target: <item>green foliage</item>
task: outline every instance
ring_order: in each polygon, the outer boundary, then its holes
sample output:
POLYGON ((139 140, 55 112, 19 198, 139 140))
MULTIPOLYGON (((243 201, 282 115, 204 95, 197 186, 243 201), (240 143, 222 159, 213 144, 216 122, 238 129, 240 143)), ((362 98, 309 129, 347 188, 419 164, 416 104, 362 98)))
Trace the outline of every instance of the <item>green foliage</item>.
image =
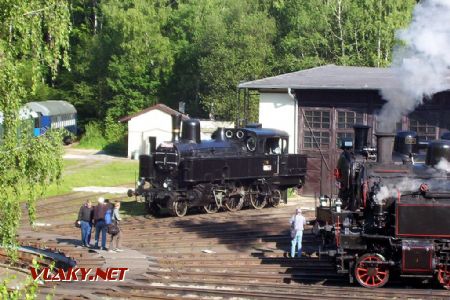
POLYGON ((354 1, 348 0, 333 0, 329 1, 319 0, 304 1, 300 0, 280 0, 274 1, 271 11, 277 21, 279 32, 277 47, 278 61, 277 72, 287 72, 329 63, 335 63, 341 65, 375 66, 380 67, 389 65, 391 60, 391 51, 395 44, 394 31, 406 26, 411 18, 412 10, 416 2, 415 0, 397 1, 371 0, 354 1))
MULTIPOLYGON (((61 98, 70 100, 77 106, 82 125, 94 121, 104 122, 107 116, 114 120, 159 102, 165 103, 176 109, 179 101, 185 101, 188 114, 197 117, 206 117, 211 114, 220 119, 234 119, 239 109, 236 105, 236 86, 241 82, 330 63, 342 65, 387 66, 391 60, 391 50, 396 44, 394 32, 408 24, 416 0, 395 1, 377 0, 276 0, 272 1, 260 0, 183 0, 179 1, 159 0, 105 0, 101 1, 73 0, 72 5, 72 16, 74 27, 71 37, 71 52, 72 70, 62 72, 55 82, 56 89, 41 89, 40 95, 57 95, 61 98)), ((252 97, 250 119, 257 120, 257 97, 252 97)))
POLYGON ((287 192, 288 198, 296 197, 298 195, 297 193, 297 189, 295 188, 288 188, 287 192))
POLYGON ((105 138, 101 124, 97 122, 90 122, 92 123, 88 123, 85 127, 85 133, 81 139, 79 145, 80 148, 93 149, 102 149, 107 146, 108 143, 106 138, 105 138))
POLYGON ((18 111, 24 99, 28 98, 36 91, 37 83, 48 77, 55 78, 57 71, 62 65, 68 66, 67 50, 69 46, 68 36, 71 29, 69 15, 68 2, 59 0, 39 0, 19 1, 5 0, 0 2, 0 108, 4 115, 3 130, 3 142, 0 146, 0 217, 2 221, 0 225, 0 239, 1 245, 7 248, 10 252, 14 252, 16 243, 16 235, 21 215, 19 201, 25 194, 28 200, 27 205, 31 223, 35 216, 35 202, 38 196, 44 192, 47 185, 59 179, 61 174, 62 156, 61 133, 56 131, 48 131, 44 136, 37 138, 31 138, 27 135, 17 134, 21 123, 18 116, 18 111))
POLYGON ((85 133, 81 139, 78 147, 82 148, 91 149, 102 149, 106 151, 111 154, 117 154, 121 155, 126 154, 125 131, 124 125, 115 121, 111 114, 108 114, 105 119, 105 122, 102 124, 98 122, 92 122, 88 123, 85 127, 85 133))

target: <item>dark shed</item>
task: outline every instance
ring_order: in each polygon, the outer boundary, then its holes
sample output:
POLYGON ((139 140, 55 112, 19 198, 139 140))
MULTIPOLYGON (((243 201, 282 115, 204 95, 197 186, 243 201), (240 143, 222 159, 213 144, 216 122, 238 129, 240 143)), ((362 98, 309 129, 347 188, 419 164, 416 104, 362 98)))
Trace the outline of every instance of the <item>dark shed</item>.
MULTIPOLYGON (((264 99, 266 107, 260 103, 260 121, 265 126, 261 119, 266 121, 276 117, 277 110, 272 108, 268 113, 267 104, 272 95, 285 93, 294 96, 295 122, 289 123, 294 126, 293 130, 283 127, 283 123, 278 121, 281 129, 292 132, 290 139, 295 141, 295 153, 305 153, 309 155, 307 181, 303 194, 317 194, 321 193, 330 194, 335 191, 334 185, 333 172, 338 157, 340 153, 339 146, 340 139, 346 137, 353 137, 353 125, 358 123, 368 125, 372 127, 370 135, 376 126, 376 116, 385 102, 379 94, 380 90, 386 88, 394 88, 398 85, 398 81, 391 70, 387 68, 352 67, 328 65, 319 67, 243 83, 237 87, 246 90, 257 90, 260 94, 260 99, 264 99)), ((411 130, 416 131, 421 139, 428 140, 438 139, 440 135, 450 129, 450 94, 449 90, 436 94, 408 116, 403 116, 397 123, 397 130, 411 130)), ((450 75, 447 83, 450 91, 450 75)))

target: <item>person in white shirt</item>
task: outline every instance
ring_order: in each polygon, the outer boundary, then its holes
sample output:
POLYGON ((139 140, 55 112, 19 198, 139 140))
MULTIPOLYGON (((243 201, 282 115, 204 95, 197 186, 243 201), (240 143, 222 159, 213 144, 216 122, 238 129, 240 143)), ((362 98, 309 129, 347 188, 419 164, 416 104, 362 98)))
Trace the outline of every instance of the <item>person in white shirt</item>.
POLYGON ((306 220, 302 213, 301 209, 297 207, 296 212, 296 214, 292 216, 290 220, 291 232, 291 239, 292 237, 291 246, 291 257, 294 258, 295 256, 295 251, 297 245, 298 247, 298 257, 301 257, 302 251, 302 239, 304 227, 305 224, 306 226, 306 220))

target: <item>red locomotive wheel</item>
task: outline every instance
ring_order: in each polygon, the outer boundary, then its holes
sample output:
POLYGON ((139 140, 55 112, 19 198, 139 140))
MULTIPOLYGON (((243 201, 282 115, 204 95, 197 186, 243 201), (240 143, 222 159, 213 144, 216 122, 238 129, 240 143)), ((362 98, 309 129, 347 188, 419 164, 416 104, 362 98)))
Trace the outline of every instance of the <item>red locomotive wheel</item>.
POLYGON ((388 266, 376 264, 379 262, 384 262, 385 260, 381 255, 377 254, 365 254, 358 259, 355 268, 355 275, 356 279, 361 286, 368 288, 378 288, 384 286, 388 282, 389 278, 389 271, 388 266))
POLYGON ((450 290, 450 268, 446 268, 448 269, 446 270, 445 266, 441 266, 438 270, 438 280, 441 285, 446 289, 450 290))

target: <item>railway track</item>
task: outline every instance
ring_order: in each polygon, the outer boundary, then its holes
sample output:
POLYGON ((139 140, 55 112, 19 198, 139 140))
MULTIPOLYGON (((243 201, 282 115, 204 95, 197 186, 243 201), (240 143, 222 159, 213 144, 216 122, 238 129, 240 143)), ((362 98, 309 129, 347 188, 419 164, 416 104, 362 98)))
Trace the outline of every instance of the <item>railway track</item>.
MULTIPOLYGON (((271 208, 260 210, 244 210, 234 213, 225 212, 214 214, 194 214, 181 218, 154 218, 136 214, 122 222, 124 248, 136 250, 147 258, 148 264, 137 269, 131 268, 125 281, 118 283, 100 282, 92 283, 88 282, 62 283, 58 285, 54 295, 59 299, 104 299, 108 298, 125 299, 168 299, 189 298, 220 299, 360 299, 364 297, 371 299, 390 299, 394 298, 409 299, 448 299, 450 295, 449 291, 436 288, 429 284, 417 284, 413 282, 393 282, 385 288, 374 290, 365 289, 349 284, 347 278, 335 273, 332 261, 312 255, 293 259, 285 257, 290 247, 290 240, 288 236, 288 220, 293 211, 293 206, 285 206, 275 209, 271 208)), ((34 232, 28 231, 21 235, 22 242, 39 243, 42 247, 46 244, 67 252, 82 266, 100 266, 114 261, 114 254, 98 253, 74 246, 79 235, 79 230, 73 227, 73 220, 60 221, 62 215, 79 210, 79 206, 89 195, 70 194, 61 202, 52 199, 41 202, 38 208, 38 216, 40 221, 52 224, 52 219, 58 219, 58 226, 40 227, 34 232), (47 236, 37 241, 40 235, 47 236), (53 210, 56 205, 59 211, 53 210)), ((318 241, 306 230, 303 249, 310 254, 318 250, 318 241)), ((306 212, 306 217, 313 218, 313 212, 306 212)), ((127 261, 117 256, 117 263, 127 261)), ((50 292, 50 287, 43 286, 43 291, 50 292)))

